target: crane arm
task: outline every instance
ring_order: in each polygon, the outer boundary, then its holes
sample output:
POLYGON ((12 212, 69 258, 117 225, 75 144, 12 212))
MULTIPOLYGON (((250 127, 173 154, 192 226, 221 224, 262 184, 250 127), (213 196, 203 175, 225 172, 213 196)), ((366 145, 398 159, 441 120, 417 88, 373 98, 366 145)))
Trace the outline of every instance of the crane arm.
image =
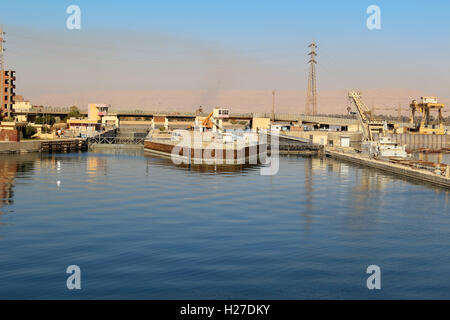
POLYGON ((211 112, 202 122, 202 126, 205 127, 207 127, 209 123, 211 118, 212 118, 213 114, 213 112, 211 112))
POLYGON ((350 91, 348 95, 350 100, 355 106, 357 110, 357 112, 358 118, 362 126, 363 130, 364 139, 369 141, 373 141, 373 137, 370 128, 369 124, 370 122, 370 111, 364 103, 361 98, 361 96, 359 92, 355 91, 350 91))

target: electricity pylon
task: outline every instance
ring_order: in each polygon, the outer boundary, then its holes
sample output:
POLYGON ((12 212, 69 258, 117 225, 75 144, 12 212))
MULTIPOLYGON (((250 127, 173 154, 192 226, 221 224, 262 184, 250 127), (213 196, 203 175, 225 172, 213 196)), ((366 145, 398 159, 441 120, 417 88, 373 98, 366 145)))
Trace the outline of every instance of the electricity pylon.
POLYGON ((309 65, 308 87, 306 99, 305 110, 306 115, 317 115, 317 99, 316 76, 316 70, 315 66, 317 63, 316 58, 317 54, 316 51, 317 47, 314 41, 307 47, 311 48, 311 49, 308 55, 310 56, 309 65))

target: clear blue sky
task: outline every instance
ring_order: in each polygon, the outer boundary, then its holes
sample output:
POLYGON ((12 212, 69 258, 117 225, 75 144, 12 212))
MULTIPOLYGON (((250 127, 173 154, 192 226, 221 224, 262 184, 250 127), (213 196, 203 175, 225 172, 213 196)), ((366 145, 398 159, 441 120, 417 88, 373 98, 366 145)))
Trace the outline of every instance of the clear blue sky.
MULTIPOLYGON (((7 65, 20 71, 29 79, 38 79, 40 83, 67 92, 68 81, 52 83, 49 75, 64 67, 67 73, 73 73, 73 90, 85 90, 88 86, 106 90, 117 88, 107 70, 112 66, 127 68, 141 74, 136 76, 140 82, 145 79, 148 87, 183 89, 201 88, 217 82, 224 89, 267 89, 272 87, 303 90, 306 82, 306 45, 314 38, 319 44, 319 89, 334 90, 350 87, 394 87, 416 89, 432 89, 439 94, 449 96, 450 46, 450 1, 380 1, 350 0, 346 1, 254 0, 104 1, 100 0, 60 1, 31 1, 3 1, 0 12, 0 24, 7 30, 7 65), (66 9, 71 4, 80 5, 82 17, 82 31, 68 31, 64 26, 67 18, 66 9), (381 30, 369 31, 366 27, 366 7, 376 3, 381 9, 381 30), (97 76, 106 80, 101 86, 80 80, 78 71, 83 65, 88 69, 97 68, 97 76), (45 77, 36 68, 36 62, 49 71, 45 77), (141 67, 145 60, 146 68, 141 67)), ((22 80, 23 87, 31 91, 42 91, 29 80, 22 80)), ((131 79, 127 82, 130 87, 138 87, 131 79)))
POLYGON ((336 33, 345 32, 360 36, 365 32, 365 9, 372 4, 376 4, 382 9, 383 29, 393 36, 405 33, 417 32, 421 35, 448 36, 450 24, 450 3, 444 0, 420 1, 409 0, 383 1, 348 0, 344 1, 330 0, 326 1, 274 0, 169 0, 151 1, 131 0, 125 1, 81 0, 75 1, 49 0, 35 1, 17 0, 13 1, 3 1, 0 13, 1 23, 39 28, 48 28, 63 29, 67 15, 64 10, 72 3, 81 6, 83 17, 83 29, 89 30, 99 28, 143 31, 156 30, 180 35, 200 37, 207 39, 214 39, 218 36, 229 42, 245 40, 251 35, 259 39, 266 35, 278 35, 282 33, 288 37, 299 32, 317 33, 326 32, 336 33))

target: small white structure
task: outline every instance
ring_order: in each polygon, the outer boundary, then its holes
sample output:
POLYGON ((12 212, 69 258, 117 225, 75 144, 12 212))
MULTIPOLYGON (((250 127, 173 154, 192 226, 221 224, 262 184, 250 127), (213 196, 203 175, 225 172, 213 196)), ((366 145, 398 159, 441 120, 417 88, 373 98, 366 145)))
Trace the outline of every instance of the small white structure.
POLYGON ((212 117, 216 119, 222 119, 229 118, 229 111, 228 109, 220 108, 215 108, 214 110, 213 108, 213 113, 212 117))
POLYGON ((119 120, 117 116, 118 115, 104 115, 106 116, 102 116, 102 125, 105 127, 113 127, 115 126, 116 128, 119 127, 119 120))
POLYGON ((407 158, 408 154, 405 149, 406 149, 406 145, 400 145, 392 141, 390 137, 380 137, 378 141, 367 141, 362 144, 362 149, 363 153, 368 154, 374 157, 396 157, 407 158))
POLYGON ((19 101, 14 103, 13 108, 15 112, 29 112, 32 110, 32 106, 30 102, 28 101, 19 101))
POLYGON ((233 143, 234 140, 233 135, 232 133, 222 133, 222 139, 223 143, 227 144, 229 143, 233 143))
POLYGON ((290 123, 272 123, 270 127, 272 132, 288 131, 290 128, 290 123))
POLYGON ((348 136, 342 136, 340 137, 341 143, 341 147, 350 147, 350 137, 348 136))
POLYGON ((438 98, 436 97, 427 97, 423 96, 425 97, 421 97, 422 103, 425 104, 429 103, 430 104, 437 104, 438 102, 438 98))

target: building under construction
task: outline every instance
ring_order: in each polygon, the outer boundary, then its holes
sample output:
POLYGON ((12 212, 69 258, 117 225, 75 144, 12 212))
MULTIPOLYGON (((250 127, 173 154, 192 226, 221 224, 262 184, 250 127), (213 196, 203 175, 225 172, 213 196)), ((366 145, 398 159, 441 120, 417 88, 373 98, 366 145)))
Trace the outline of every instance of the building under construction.
POLYGON ((15 96, 15 82, 16 78, 15 75, 15 71, 11 70, 6 70, 3 54, 4 50, 3 44, 5 42, 3 38, 5 33, 0 27, 0 91, 1 93, 0 98, 1 114, 1 118, 7 117, 11 117, 13 111, 13 107, 15 96))
POLYGON ((2 84, 2 94, 0 98, 0 104, 2 107, 1 112, 3 117, 11 117, 11 113, 13 112, 13 107, 15 95, 15 82, 16 78, 15 75, 15 71, 11 70, 0 70, 0 80, 2 84))

